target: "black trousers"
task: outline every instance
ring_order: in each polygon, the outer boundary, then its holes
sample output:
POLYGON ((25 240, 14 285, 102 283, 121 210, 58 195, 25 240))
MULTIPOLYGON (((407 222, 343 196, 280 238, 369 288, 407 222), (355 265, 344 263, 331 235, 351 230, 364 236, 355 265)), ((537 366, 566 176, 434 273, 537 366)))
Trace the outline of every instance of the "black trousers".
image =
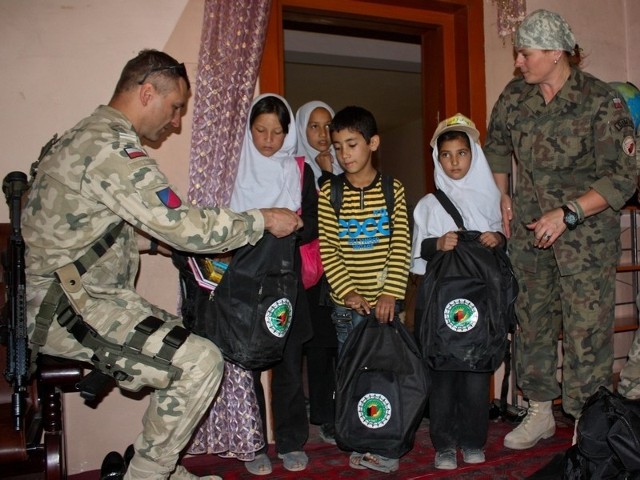
POLYGON ((472 449, 482 449, 487 440, 490 401, 489 396, 490 373, 484 373, 453 371, 436 371, 430 368, 431 382, 431 392, 429 400, 430 436, 436 451, 459 448, 472 449))
POLYGON ((337 339, 331 316, 332 306, 321 305, 320 299, 322 288, 322 281, 316 285, 306 290, 313 333, 313 337, 305 343, 303 352, 306 356, 310 423, 320 425, 334 422, 335 414, 333 394, 335 389, 335 366, 337 359, 337 339))
MULTIPOLYGON (((302 450, 309 436, 309 423, 307 415, 302 376, 302 365, 303 345, 312 335, 304 291, 300 284, 296 307, 296 311, 287 342, 283 351, 283 359, 271 368, 271 403, 276 449, 277 453, 282 454, 302 450)), ((256 370, 253 374, 256 394, 262 418, 263 430, 266 439, 267 426, 266 405, 264 390, 260 380, 261 372, 256 370)), ((262 449, 259 453, 266 453, 268 449, 268 444, 262 449)))

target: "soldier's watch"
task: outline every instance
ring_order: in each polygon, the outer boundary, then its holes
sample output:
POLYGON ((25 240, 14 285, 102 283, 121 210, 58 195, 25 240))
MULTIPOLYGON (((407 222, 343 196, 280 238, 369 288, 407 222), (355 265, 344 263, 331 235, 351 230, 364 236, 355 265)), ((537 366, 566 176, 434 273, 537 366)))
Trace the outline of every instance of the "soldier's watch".
POLYGON ((569 230, 574 230, 580 222, 579 221, 579 217, 578 213, 573 211, 566 205, 562 205, 562 209, 564 213, 563 221, 569 230))

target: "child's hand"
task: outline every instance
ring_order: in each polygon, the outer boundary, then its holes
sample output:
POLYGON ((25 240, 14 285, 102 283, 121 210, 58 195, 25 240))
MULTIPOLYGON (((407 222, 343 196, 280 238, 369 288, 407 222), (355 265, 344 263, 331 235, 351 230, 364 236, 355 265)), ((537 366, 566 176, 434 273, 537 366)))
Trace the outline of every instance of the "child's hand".
POLYGON ((499 233, 493 232, 483 232, 479 238, 479 242, 484 246, 490 248, 494 248, 498 246, 502 243, 502 239, 499 233))
POLYGON ((378 299, 376 304, 375 311, 376 318, 379 323, 388 323, 393 321, 395 313, 395 297, 387 294, 382 294, 378 299))
POLYGON ((457 246, 458 242, 458 236, 456 232, 449 232, 438 238, 437 242, 436 247, 438 251, 451 251, 457 246))
POLYGON ((326 171, 332 173, 333 171, 333 158, 329 150, 320 153, 316 156, 315 160, 321 170, 326 171))
POLYGON ((363 315, 369 315, 371 312, 371 308, 369 304, 365 298, 354 290, 346 294, 343 300, 346 307, 355 310, 358 314, 363 315))

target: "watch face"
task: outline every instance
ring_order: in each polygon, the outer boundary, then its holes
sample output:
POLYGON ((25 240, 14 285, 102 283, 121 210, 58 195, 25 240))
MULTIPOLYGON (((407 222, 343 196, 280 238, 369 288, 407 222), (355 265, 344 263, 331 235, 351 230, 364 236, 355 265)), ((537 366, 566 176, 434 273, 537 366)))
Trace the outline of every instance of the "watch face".
POLYGON ((578 216, 576 212, 574 212, 567 207, 563 205, 564 217, 564 221, 567 226, 567 228, 571 230, 575 229, 578 224, 578 216))

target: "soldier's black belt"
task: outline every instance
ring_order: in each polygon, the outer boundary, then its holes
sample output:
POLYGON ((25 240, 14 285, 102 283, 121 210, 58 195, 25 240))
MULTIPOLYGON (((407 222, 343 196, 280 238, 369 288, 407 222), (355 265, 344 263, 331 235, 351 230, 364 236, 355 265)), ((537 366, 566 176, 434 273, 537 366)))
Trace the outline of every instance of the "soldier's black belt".
MULTIPOLYGON (((75 311, 58 279, 50 285, 36 317, 35 328, 31 341, 34 347, 34 359, 39 348, 46 343, 48 330, 54 318, 83 346, 94 352, 91 360, 98 371, 118 381, 129 381, 137 372, 129 371, 131 362, 147 365, 167 373, 170 380, 180 378, 182 370, 171 363, 176 351, 186 340, 190 332, 181 326, 174 326, 164 337, 159 351, 153 356, 142 353, 143 346, 151 335, 157 331, 164 323, 161 319, 149 316, 137 324, 129 341, 121 345, 104 338, 75 311), (131 360, 121 365, 115 363, 122 359, 131 360)), ((121 222, 99 240, 79 259, 72 263, 80 277, 113 245, 125 222, 121 222)), ((105 389, 109 386, 100 375, 90 375, 77 385, 84 399, 93 400, 105 389)))

